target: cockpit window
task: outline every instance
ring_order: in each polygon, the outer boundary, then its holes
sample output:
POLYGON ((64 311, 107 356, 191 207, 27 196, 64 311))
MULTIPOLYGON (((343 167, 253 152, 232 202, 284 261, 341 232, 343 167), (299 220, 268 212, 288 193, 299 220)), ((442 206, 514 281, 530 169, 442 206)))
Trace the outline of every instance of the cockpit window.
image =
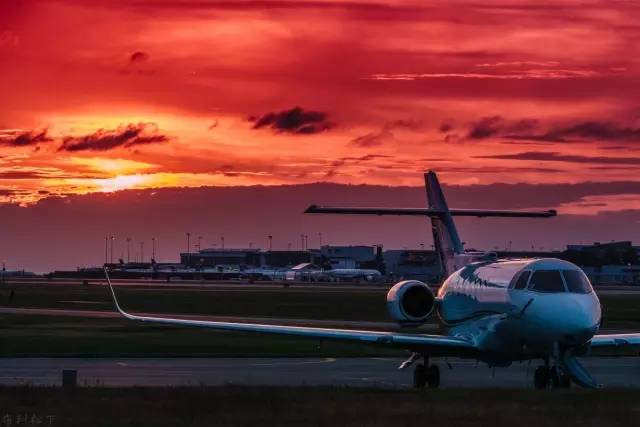
POLYGON ((555 293, 565 292, 564 284, 559 270, 538 270, 533 272, 530 282, 530 289, 540 292, 555 293))
POLYGON ((521 272, 514 286, 514 289, 524 289, 526 288, 529 277, 531 275, 531 271, 526 270, 526 271, 521 272))
POLYGON ((591 284, 590 284, 588 279, 583 272, 576 270, 563 270, 563 273, 569 292, 583 294, 589 294, 592 290, 591 284))

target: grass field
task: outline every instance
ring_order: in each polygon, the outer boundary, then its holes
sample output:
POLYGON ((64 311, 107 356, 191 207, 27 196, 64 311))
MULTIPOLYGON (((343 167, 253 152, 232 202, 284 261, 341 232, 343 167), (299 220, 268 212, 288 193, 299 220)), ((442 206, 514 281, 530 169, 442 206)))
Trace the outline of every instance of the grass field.
POLYGON ((0 357, 45 356, 107 357, 124 356, 200 356, 275 357, 279 356, 338 357, 385 355, 407 355, 404 351, 346 342, 328 341, 280 336, 218 331, 203 329, 142 324, 123 319, 108 319, 13 315, 0 315, 0 357))
MULTIPOLYGON (((122 306, 132 311, 221 315, 267 317, 354 320, 388 320, 385 303, 386 289, 364 291, 356 290, 349 291, 329 289, 312 291, 302 288, 267 288, 263 290, 257 288, 250 291, 234 289, 232 285, 224 289, 185 289, 178 286, 164 287, 135 287, 117 286, 117 294, 122 306)), ((0 306, 103 310, 114 310, 108 287, 101 285, 61 285, 44 283, 40 285, 6 284, 0 290, 0 306)))
MULTIPOLYGON (((334 356, 405 355, 404 351, 349 343, 287 337, 223 332, 199 329, 140 324, 122 319, 108 319, 13 315, 0 315, 0 356, 157 356, 161 355, 236 356, 334 356)), ((335 320, 389 321, 385 305, 385 290, 312 290, 301 288, 273 288, 244 291, 237 289, 198 289, 130 287, 120 286, 117 290, 122 305, 131 311, 195 314, 335 320)), ((9 284, 0 289, 0 306, 114 311, 107 287, 95 286, 45 284, 39 285, 9 284)), ((602 296, 605 328, 640 330, 640 295, 602 296)))
POLYGON ((451 427, 476 425, 496 427, 559 426, 575 425, 590 426, 636 426, 640 405, 640 390, 601 390, 593 391, 575 390, 542 392, 533 390, 449 390, 427 391, 329 388, 241 387, 197 388, 128 388, 122 389, 86 388, 68 391, 52 388, 0 388, 0 417, 11 417, 14 425, 18 415, 42 417, 43 425, 78 426, 313 426, 444 426, 451 427))

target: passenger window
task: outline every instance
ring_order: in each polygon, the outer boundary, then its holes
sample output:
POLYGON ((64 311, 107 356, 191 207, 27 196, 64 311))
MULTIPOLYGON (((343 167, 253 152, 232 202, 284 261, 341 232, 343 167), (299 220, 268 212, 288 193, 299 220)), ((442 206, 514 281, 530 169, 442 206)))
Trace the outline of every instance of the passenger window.
POLYGON ((553 293, 558 293, 565 292, 564 284, 559 270, 539 270, 533 272, 530 282, 530 289, 540 292, 553 293))
POLYGON ((514 289, 525 289, 527 285, 527 282, 531 274, 531 272, 527 270, 528 271, 525 271, 521 272, 514 286, 514 289))
POLYGON ((589 294, 592 290, 591 284, 590 284, 588 279, 583 272, 576 270, 563 270, 563 273, 569 292, 583 294, 589 294))

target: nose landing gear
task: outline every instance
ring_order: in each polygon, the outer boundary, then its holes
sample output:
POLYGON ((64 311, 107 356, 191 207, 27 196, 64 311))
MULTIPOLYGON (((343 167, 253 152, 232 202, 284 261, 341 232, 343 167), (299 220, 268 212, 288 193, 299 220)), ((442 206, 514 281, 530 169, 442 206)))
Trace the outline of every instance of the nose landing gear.
POLYGON ((570 387, 571 383, 570 377, 557 366, 550 367, 547 365, 543 366, 539 366, 534 373, 534 385, 536 389, 559 388, 566 388, 570 387))

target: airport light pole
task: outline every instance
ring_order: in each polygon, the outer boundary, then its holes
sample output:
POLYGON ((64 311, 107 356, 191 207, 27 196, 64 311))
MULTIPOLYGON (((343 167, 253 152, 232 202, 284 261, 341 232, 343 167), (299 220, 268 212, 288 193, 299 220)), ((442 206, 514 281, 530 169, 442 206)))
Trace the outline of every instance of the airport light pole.
POLYGON ((221 248, 224 252, 225 248, 225 240, 224 236, 221 236, 221 248))
POLYGON ((291 250, 292 243, 290 241, 287 245, 288 251, 292 251, 291 250))
POLYGON ((319 246, 321 249, 322 245, 322 232, 320 232, 318 233, 319 241, 319 246))
POLYGON ((198 249, 199 253, 201 249, 201 241, 203 237, 202 236, 198 236, 198 249))
POLYGON ((144 241, 142 241, 138 243, 140 243, 141 255, 141 263, 144 262, 144 241))
POLYGON ((273 236, 271 235, 268 236, 269 246, 269 251, 272 251, 272 244, 273 236))
POLYGON ((186 233, 187 243, 187 265, 191 264, 190 263, 190 239, 191 233, 189 232, 186 233))
POLYGON ((301 251, 304 251, 304 234, 302 234, 300 235, 301 241, 301 251))
POLYGON ((109 263, 108 262, 108 241, 109 237, 107 236, 105 236, 105 264, 109 263))
POLYGON ((156 240, 155 236, 151 239, 152 241, 152 258, 155 262, 156 254, 155 256, 156 244, 155 246, 156 240))
POLYGON ((130 247, 131 237, 127 237, 126 239, 127 247, 127 263, 131 262, 130 261, 130 247))
POLYGON ((110 237, 111 243, 110 260, 110 261, 113 265, 113 260, 114 242, 115 238, 112 234, 110 237))

